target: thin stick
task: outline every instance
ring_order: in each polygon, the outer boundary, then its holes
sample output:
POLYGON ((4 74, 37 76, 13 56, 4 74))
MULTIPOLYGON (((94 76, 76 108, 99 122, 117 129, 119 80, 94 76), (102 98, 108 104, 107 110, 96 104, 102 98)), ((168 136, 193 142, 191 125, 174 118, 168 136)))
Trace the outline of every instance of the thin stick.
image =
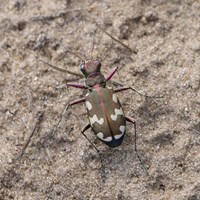
POLYGON ((94 8, 92 6, 88 8, 76 9, 72 10, 72 9, 64 11, 54 15, 53 14, 40 16, 39 15, 31 17, 30 19, 29 17, 29 21, 35 22, 40 21, 52 21, 58 18, 62 18, 67 17, 65 16, 69 13, 79 12, 83 10, 89 11, 94 8))
POLYGON ((127 45, 123 43, 119 40, 114 37, 109 33, 106 31, 100 26, 96 23, 97 27, 101 29, 101 30, 115 41, 119 43, 130 51, 135 54, 137 54, 137 51, 136 51, 132 49, 127 45))
POLYGON ((21 151, 14 159, 15 160, 19 159, 25 152, 25 151, 29 144, 31 140, 31 139, 33 136, 38 126, 41 121, 41 119, 44 113, 44 111, 40 112, 36 115, 38 115, 35 123, 30 133, 26 142, 21 151))

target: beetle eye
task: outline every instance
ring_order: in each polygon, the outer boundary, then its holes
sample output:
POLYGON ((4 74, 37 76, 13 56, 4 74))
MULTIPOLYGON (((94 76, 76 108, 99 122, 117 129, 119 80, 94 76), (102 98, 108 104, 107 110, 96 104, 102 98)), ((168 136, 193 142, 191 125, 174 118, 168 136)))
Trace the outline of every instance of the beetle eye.
POLYGON ((80 64, 80 69, 81 71, 84 70, 84 63, 80 64))

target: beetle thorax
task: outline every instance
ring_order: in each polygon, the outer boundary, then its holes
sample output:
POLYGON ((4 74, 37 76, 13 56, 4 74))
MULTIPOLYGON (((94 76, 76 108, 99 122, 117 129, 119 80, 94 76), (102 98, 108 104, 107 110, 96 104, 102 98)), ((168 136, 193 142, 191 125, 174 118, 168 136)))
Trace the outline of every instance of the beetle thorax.
POLYGON ((100 85, 105 86, 105 77, 100 73, 94 73, 90 74, 86 79, 85 82, 88 87, 93 87, 97 85, 100 85))

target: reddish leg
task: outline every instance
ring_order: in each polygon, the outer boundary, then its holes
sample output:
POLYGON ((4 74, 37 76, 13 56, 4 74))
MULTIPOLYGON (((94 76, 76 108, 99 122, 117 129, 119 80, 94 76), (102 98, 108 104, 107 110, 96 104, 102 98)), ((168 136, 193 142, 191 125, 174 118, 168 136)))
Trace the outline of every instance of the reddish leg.
POLYGON ((146 165, 144 164, 139 155, 137 149, 137 137, 136 126, 136 122, 132 119, 130 117, 126 117, 126 121, 130 122, 134 124, 135 134, 135 142, 134 142, 135 144, 135 148, 134 148, 138 159, 140 162, 143 168, 147 175, 149 175, 148 172, 146 165))
POLYGON ((90 127, 91 129, 91 125, 89 124, 87 124, 83 129, 81 132, 82 134, 89 142, 94 148, 97 152, 99 156, 101 164, 101 171, 100 169, 102 180, 103 178, 103 182, 105 179, 105 172, 102 158, 100 153, 97 147, 92 143, 84 132, 88 130, 90 127))
POLYGON ((106 81, 110 80, 114 74, 115 74, 118 69, 118 67, 113 68, 109 73, 108 73, 106 77, 105 76, 106 81))
POLYGON ((65 85, 70 86, 81 89, 87 89, 87 86, 84 85, 79 83, 68 83, 65 85))
POLYGON ((70 103, 67 105, 62 113, 62 114, 59 120, 52 133, 54 134, 54 132, 55 134, 61 122, 67 111, 70 106, 84 102, 85 102, 85 98, 81 98, 76 100, 75 100, 70 103))
POLYGON ((73 101, 69 103, 66 107, 67 110, 69 108, 67 107, 77 104, 84 102, 85 102, 85 97, 83 98, 81 98, 73 101))

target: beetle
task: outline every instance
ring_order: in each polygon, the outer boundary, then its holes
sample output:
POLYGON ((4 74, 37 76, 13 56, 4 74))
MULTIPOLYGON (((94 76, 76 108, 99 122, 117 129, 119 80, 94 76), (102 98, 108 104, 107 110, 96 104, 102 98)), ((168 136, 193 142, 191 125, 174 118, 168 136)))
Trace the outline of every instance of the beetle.
MULTIPOLYGON (((136 155, 140 162, 147 175, 148 173, 147 169, 137 152, 136 133, 136 122, 129 117, 125 116, 125 115, 119 100, 116 95, 116 93, 131 89, 133 91, 143 96, 153 98, 161 98, 163 97, 150 96, 142 94, 130 86, 125 86, 121 84, 114 81, 114 82, 121 86, 115 89, 106 86, 106 84, 113 76, 119 69, 119 67, 114 67, 105 77, 101 72, 101 62, 97 60, 93 59, 88 60, 84 61, 80 64, 80 70, 85 78, 85 84, 73 82, 66 83, 68 87, 69 86, 81 89, 86 89, 88 92, 85 97, 75 100, 71 102, 66 106, 62 116, 71 106, 82 103, 86 103, 85 104, 87 111, 89 122, 81 131, 82 134, 90 143, 96 150, 100 158, 101 164, 101 174, 104 178, 104 172, 102 158, 97 147, 92 143, 85 133, 90 127, 98 139, 110 147, 113 148, 120 146, 123 140, 126 130, 126 122, 131 122, 134 126, 134 147, 136 155)), ((40 59, 43 62, 49 65, 50 67, 60 71, 77 75, 77 74, 56 66, 50 64, 45 61, 40 59)), ((53 132, 56 131, 62 118, 61 118, 53 132)), ((71 54, 78 55, 75 53, 70 51, 71 54)))
POLYGON ((77 104, 84 102, 86 106, 89 120, 89 123, 83 128, 82 133, 86 138, 85 131, 91 128, 99 140, 100 140, 107 145, 112 148, 118 147, 122 143, 126 128, 126 120, 135 124, 135 121, 128 117, 125 117, 124 113, 118 98, 115 93, 130 89, 130 87, 122 87, 115 89, 110 88, 106 87, 106 82, 110 80, 117 71, 118 67, 113 68, 106 77, 101 73, 101 61, 91 59, 81 63, 80 68, 81 71, 85 77, 85 84, 73 83, 67 83, 67 86, 70 86, 82 89, 87 89, 88 91, 85 97, 74 101, 69 104, 68 107, 77 104))
POLYGON ((126 121, 130 122, 134 124, 135 132, 135 148, 136 154, 140 162, 144 168, 147 173, 146 168, 142 162, 137 152, 136 141, 136 125, 135 121, 130 118, 125 116, 119 100, 116 95, 116 93, 130 89, 134 90, 133 88, 126 86, 122 86, 118 88, 114 89, 106 86, 107 81, 109 81, 117 71, 118 67, 113 68, 105 77, 101 72, 101 62, 97 60, 89 59, 91 60, 83 61, 80 65, 80 69, 85 77, 85 84, 75 83, 67 83, 67 86, 69 86, 81 89, 87 89, 88 91, 85 97, 75 100, 68 104, 65 110, 66 111, 70 106, 84 102, 86 106, 89 122, 81 131, 82 135, 87 139, 96 150, 100 158, 101 164, 101 176, 104 177, 104 169, 103 165, 102 158, 97 147, 91 142, 85 133, 90 127, 98 139, 110 147, 113 148, 120 146, 123 140, 126 130, 126 121))
MULTIPOLYGON (((142 94, 133 88, 129 86, 125 86, 121 84, 116 82, 114 82, 121 86, 115 89, 106 86, 106 84, 113 76, 119 69, 119 67, 114 67, 105 77, 101 72, 101 63, 99 60, 91 59, 84 61, 80 64, 80 70, 85 78, 85 84, 78 83, 72 82, 67 83, 67 86, 69 86, 81 89, 86 89, 88 92, 85 97, 75 100, 71 102, 66 106, 62 116, 70 107, 77 104, 85 103, 87 111, 89 122, 81 131, 82 134, 90 143, 96 150, 99 155, 101 162, 103 167, 102 159, 98 149, 89 139, 85 133, 90 127, 98 139, 110 147, 113 148, 120 146, 123 140, 126 130, 126 122, 131 122, 134 126, 135 137, 134 141, 135 145, 135 151, 138 158, 140 162, 147 174, 148 174, 147 170, 145 166, 139 156, 137 152, 136 137, 136 122, 129 117, 125 116, 125 115, 119 100, 116 95, 116 93, 131 89, 133 91, 143 96, 153 98, 163 98, 161 97, 150 96, 142 94)), ((76 73, 70 71, 50 64, 45 61, 40 59, 44 63, 57 70, 75 75, 80 77, 80 75, 76 73)), ((98 27, 104 32, 113 39, 121 44, 135 54, 136 52, 131 49, 116 39, 110 34, 105 31, 99 26, 98 27)), ((80 56, 73 51, 69 50, 68 52, 74 55, 83 60, 80 56)), ((53 132, 56 131, 62 118, 61 118, 53 132)))
MULTIPOLYGON (((130 89, 144 96, 151 97, 140 93, 133 88, 129 86, 124 86, 119 83, 120 87, 114 89, 106 87, 106 83, 112 78, 119 68, 115 66, 105 77, 101 72, 101 62, 97 60, 89 59, 91 60, 83 61, 80 65, 80 69, 85 77, 85 84, 75 83, 67 83, 67 86, 69 86, 81 89, 87 89, 88 91, 85 97, 73 101, 67 105, 64 112, 71 106, 84 102, 86 106, 89 122, 81 131, 82 134, 90 143, 96 150, 100 158, 101 164, 101 176, 105 177, 104 173, 104 169, 103 165, 102 158, 97 147, 91 142, 85 133, 90 127, 98 139, 110 147, 113 148, 120 146, 123 140, 126 130, 126 121, 130 122, 134 124, 135 134, 135 151, 138 158, 146 174, 148 174, 146 167, 143 163, 139 156, 137 152, 136 139, 136 122, 129 117, 125 116, 119 100, 116 95, 116 93, 124 91, 130 89)), ((49 66, 53 67, 52 65, 49 66)))

